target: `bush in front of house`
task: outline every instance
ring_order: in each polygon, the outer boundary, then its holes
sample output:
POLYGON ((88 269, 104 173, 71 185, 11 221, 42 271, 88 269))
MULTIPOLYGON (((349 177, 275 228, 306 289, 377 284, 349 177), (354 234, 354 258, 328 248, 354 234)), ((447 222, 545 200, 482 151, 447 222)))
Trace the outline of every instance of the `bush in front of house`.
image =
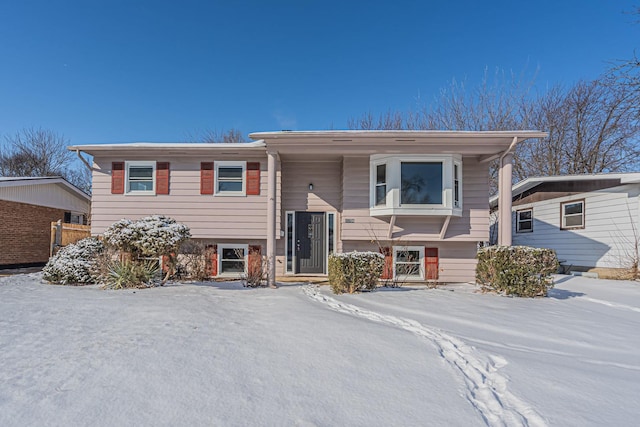
POLYGON ((171 254, 177 252, 179 246, 191 236, 189 227, 182 223, 178 223, 175 219, 161 215, 154 215, 134 221, 123 219, 114 223, 106 229, 103 235, 106 243, 120 250, 131 253, 133 258, 154 257, 171 254))
POLYGON ((151 287, 155 285, 154 279, 159 271, 158 263, 151 261, 142 261, 138 262, 130 260, 126 261, 115 260, 109 263, 106 269, 106 274, 101 275, 101 280, 105 289, 118 289, 151 287))
POLYGON ((116 222, 107 228, 103 234, 105 243, 131 255, 131 262, 142 262, 146 259, 164 257, 164 263, 167 267, 163 283, 175 272, 176 254, 181 244, 191 237, 189 226, 179 223, 175 219, 161 215, 152 215, 135 221, 124 219, 116 222))
POLYGON ((522 297, 532 297, 547 296, 548 290, 553 288, 553 279, 551 275, 558 270, 558 261, 555 251, 548 249, 535 248, 523 246, 491 246, 479 250, 477 255, 478 261, 476 272, 476 279, 483 291, 491 291, 506 295, 510 295, 522 297))
POLYGON ((90 237, 68 245, 62 248, 52 257, 49 260, 43 269, 43 278, 52 283, 66 285, 90 284, 95 282, 95 277, 92 273, 95 267, 96 257, 104 251, 104 246, 102 242, 95 238, 90 237))
POLYGON ((332 291, 337 294, 348 293, 353 293, 362 291, 375 289, 383 271, 384 265, 384 256, 376 252, 358 252, 354 251, 349 253, 334 253, 329 256, 328 272, 329 274, 328 278, 332 291))

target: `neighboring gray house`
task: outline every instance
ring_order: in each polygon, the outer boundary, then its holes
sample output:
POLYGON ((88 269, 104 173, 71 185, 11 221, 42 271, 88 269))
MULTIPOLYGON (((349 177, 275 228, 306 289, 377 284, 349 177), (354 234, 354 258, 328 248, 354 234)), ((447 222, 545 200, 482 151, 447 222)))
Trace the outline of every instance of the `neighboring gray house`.
MULTIPOLYGON (((529 178, 514 185, 512 191, 513 209, 512 244, 554 249, 562 262, 576 271, 595 267, 614 268, 628 268, 638 261, 638 245, 640 241, 640 173, 612 173, 606 174, 557 176, 529 178)), ((495 196, 489 201, 493 209, 499 204, 495 196)))
MULTIPOLYGON (((246 270, 249 253, 258 249, 269 261, 270 280, 282 275, 327 274, 327 256, 334 251, 372 250, 384 252, 387 260, 386 277, 400 277, 410 280, 436 280, 448 282, 474 281, 477 244, 489 239, 488 169, 491 160, 500 159, 507 218, 510 211, 512 152, 516 144, 527 139, 545 137, 545 133, 532 131, 475 132, 447 131, 282 131, 253 133, 249 136, 256 142, 233 144, 138 143, 85 145, 68 148, 93 155, 92 234, 100 234, 112 223, 122 218, 133 219, 152 214, 164 214, 188 225, 194 237, 213 248, 212 276, 236 276, 246 270)), ((507 231, 503 236, 507 243, 511 236, 507 231)))

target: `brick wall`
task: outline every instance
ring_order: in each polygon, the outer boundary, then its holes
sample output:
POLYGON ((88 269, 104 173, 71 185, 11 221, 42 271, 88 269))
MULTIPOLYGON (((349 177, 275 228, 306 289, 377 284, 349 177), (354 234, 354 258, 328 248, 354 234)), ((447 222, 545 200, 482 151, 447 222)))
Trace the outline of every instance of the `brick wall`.
POLYGON ((49 257, 50 234, 51 222, 60 220, 64 220, 64 210, 8 201, 0 200, 0 266, 6 265, 40 263, 45 263, 49 257))

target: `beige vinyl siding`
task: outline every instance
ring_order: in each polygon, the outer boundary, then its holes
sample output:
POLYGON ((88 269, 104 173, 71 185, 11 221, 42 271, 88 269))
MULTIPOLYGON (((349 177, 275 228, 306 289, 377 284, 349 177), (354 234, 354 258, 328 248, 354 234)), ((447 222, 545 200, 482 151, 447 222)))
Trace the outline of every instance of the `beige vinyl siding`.
MULTIPOLYGON (((122 218, 135 219, 148 215, 161 214, 169 216, 188 225, 194 237, 205 239, 266 239, 267 195, 267 182, 266 159, 257 157, 241 158, 237 157, 222 156, 214 158, 94 158, 92 209, 92 234, 102 233, 110 224, 122 218), (260 196, 224 196, 200 194, 200 162, 215 160, 237 160, 261 163, 260 196), (152 160, 170 162, 170 195, 143 195, 111 194, 111 166, 113 161, 152 160)), ((277 178, 278 193, 280 188, 280 173, 277 178)), ((279 236, 280 228, 275 232, 279 236)), ((277 209, 281 208, 278 202, 277 209)))
POLYGON ((515 212, 512 219, 512 227, 513 244, 554 249, 559 259, 567 265, 586 267, 627 268, 632 264, 635 252, 636 239, 640 239, 639 229, 640 215, 639 203, 640 185, 630 184, 613 188, 574 195, 522 205, 513 208, 514 211, 533 208, 533 231, 526 233, 515 233, 515 212), (583 199, 585 203, 585 228, 560 230, 561 214, 561 203, 583 199))
POLYGON ((341 207, 341 185, 342 165, 340 161, 316 161, 312 162, 298 161, 282 161, 282 205, 283 211, 303 211, 316 212, 339 211, 341 207), (313 184, 313 190, 309 190, 309 183, 313 184))
MULTIPOLYGON (((428 247, 429 248, 438 248, 439 264, 439 277, 437 281, 447 283, 462 283, 471 282, 475 283, 475 270, 477 262, 475 258, 477 251, 477 244, 474 242, 436 242, 420 241, 416 242, 412 241, 411 245, 428 247)), ((343 243, 345 252, 356 250, 361 251, 373 251, 378 252, 380 247, 375 243, 360 241, 344 241, 343 243)), ((386 241, 386 246, 401 245, 400 242, 391 243, 386 241)))
MULTIPOLYGON (((346 240, 369 240, 373 238, 386 240, 389 227, 389 218, 371 217, 369 211, 369 157, 345 157, 343 171, 343 211, 341 225, 341 239, 346 240)), ((452 217, 445 237, 446 241, 464 241, 475 242, 488 240, 489 227, 488 180, 488 165, 479 164, 475 158, 465 157, 463 161, 462 194, 463 212, 462 217, 452 217)), ((393 237, 410 241, 427 240, 438 240, 445 219, 443 216, 428 216, 414 217, 397 215, 395 224, 393 237)))

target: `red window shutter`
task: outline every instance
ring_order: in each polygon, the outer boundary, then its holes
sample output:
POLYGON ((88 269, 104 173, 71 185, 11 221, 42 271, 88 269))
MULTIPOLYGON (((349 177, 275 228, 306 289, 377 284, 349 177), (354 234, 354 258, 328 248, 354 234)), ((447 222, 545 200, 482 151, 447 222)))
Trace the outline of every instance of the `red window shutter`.
POLYGON ((384 269, 382 274, 381 279, 393 279, 393 262, 392 249, 389 247, 383 247, 385 248, 380 248, 380 252, 384 255, 385 259, 384 269))
POLYGON ((438 248, 431 248, 425 247, 425 278, 428 280, 438 280, 439 270, 439 263, 438 248))
POLYGON ((200 194, 214 194, 214 166, 213 162, 201 162, 201 173, 200 194))
POLYGON ((248 263, 247 270, 250 276, 255 273, 259 273, 262 269, 262 264, 261 245, 250 245, 248 249, 249 250, 248 257, 248 263))
POLYGON ((260 195, 260 162, 248 162, 246 170, 246 195, 260 195))
POLYGON ((111 194, 124 194, 125 182, 125 177, 124 162, 112 162, 111 189, 111 194))
POLYGON ((156 194, 163 194, 161 195, 169 194, 170 162, 157 162, 156 167, 156 194))
POLYGON ((218 275, 218 260, 217 245, 212 245, 207 247, 208 252, 207 252, 210 256, 210 275, 214 277, 218 275))

